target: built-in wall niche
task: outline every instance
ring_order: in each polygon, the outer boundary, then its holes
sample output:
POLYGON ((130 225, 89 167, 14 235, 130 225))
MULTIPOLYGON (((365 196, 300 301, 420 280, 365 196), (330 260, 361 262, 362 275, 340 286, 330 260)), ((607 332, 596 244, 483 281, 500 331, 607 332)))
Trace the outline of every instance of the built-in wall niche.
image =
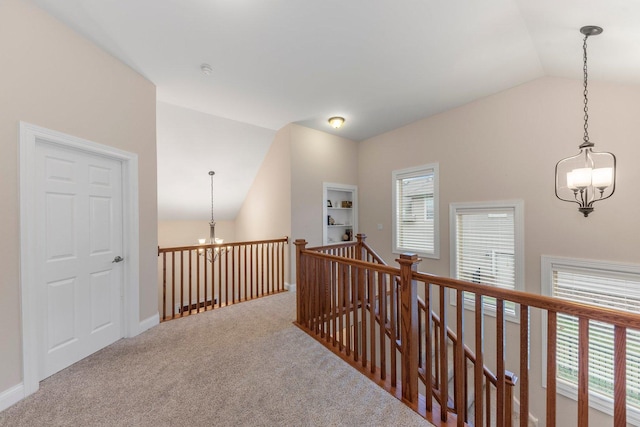
POLYGON ((345 184, 331 183, 323 183, 323 244, 327 245, 355 240, 357 232, 357 186, 345 184))

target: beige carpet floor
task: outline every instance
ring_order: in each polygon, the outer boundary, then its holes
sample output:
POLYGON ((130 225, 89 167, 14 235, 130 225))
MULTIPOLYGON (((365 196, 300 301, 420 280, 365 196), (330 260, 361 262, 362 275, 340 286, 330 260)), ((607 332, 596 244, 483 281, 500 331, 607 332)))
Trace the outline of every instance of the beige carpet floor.
POLYGON ((132 339, 123 339, 41 382, 38 392, 0 413, 0 426, 170 426, 178 425, 201 426, 427 426, 432 425, 291 324, 295 316, 295 292, 276 295, 164 323, 132 339))

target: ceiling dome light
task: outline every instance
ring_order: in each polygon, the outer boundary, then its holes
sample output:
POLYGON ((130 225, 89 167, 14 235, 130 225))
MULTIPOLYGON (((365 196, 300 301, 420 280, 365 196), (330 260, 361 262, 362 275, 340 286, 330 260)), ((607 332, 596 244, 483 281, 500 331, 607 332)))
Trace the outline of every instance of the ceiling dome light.
POLYGON ((206 75, 211 75, 213 71, 212 67, 209 64, 203 63, 200 68, 201 68, 202 73, 206 75))
POLYGON ((345 120, 343 117, 335 116, 330 118, 329 118, 328 122, 333 128, 338 129, 344 124, 345 120))

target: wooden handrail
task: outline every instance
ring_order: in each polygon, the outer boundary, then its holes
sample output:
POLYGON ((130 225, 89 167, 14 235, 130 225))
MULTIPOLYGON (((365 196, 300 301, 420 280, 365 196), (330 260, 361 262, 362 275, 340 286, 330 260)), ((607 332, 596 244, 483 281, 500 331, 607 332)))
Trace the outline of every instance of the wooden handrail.
POLYGON ((158 247, 158 255, 162 253, 167 253, 185 251, 197 249, 220 248, 225 248, 231 246, 249 246, 258 244, 279 243, 288 243, 289 240, 287 236, 283 238, 265 240, 247 241, 237 242, 206 244, 201 244, 186 246, 172 247, 162 248, 158 247))
POLYGON ((640 314, 628 312, 555 298, 513 290, 497 288, 492 286, 461 281, 459 280, 417 272, 412 275, 411 279, 442 286, 460 291, 472 293, 512 302, 530 307, 534 307, 548 311, 560 312, 574 316, 607 323, 618 326, 636 329, 640 329, 640 314))
POLYGON ((163 248, 157 247, 161 266, 162 306, 162 321, 168 320, 193 314, 284 291, 285 253, 288 237, 277 239, 183 246, 163 248))

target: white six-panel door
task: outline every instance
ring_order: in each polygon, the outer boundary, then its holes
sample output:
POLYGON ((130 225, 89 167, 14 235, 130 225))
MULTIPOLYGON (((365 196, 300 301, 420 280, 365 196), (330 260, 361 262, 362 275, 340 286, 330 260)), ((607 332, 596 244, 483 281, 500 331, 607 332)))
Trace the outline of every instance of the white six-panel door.
POLYGON ((36 181, 37 262, 38 266, 37 279, 38 307, 40 313, 39 340, 40 344, 39 367, 41 380, 123 337, 122 263, 113 260, 122 255, 122 167, 120 161, 39 141, 36 145, 37 176, 36 181))

